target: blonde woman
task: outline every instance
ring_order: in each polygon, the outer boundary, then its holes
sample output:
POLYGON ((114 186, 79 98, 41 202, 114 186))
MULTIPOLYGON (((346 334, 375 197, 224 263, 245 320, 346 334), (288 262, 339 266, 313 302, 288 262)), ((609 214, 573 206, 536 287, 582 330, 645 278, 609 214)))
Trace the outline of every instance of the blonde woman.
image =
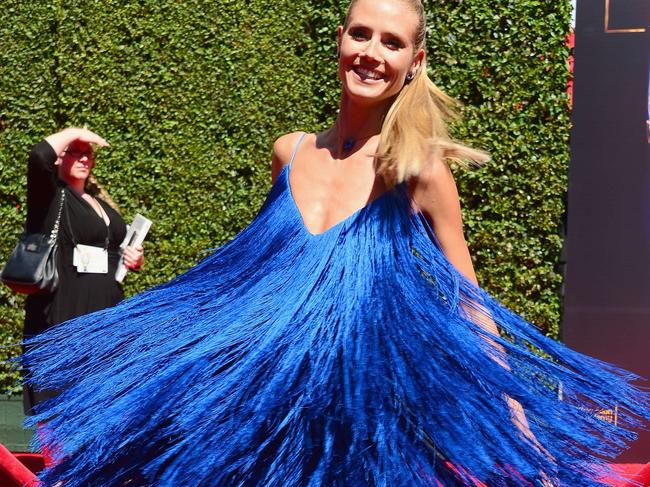
POLYGON ((419 0, 354 0, 338 33, 339 68, 342 90, 340 113, 333 127, 318 134, 293 133, 279 138, 273 149, 273 187, 259 215, 243 232, 193 269, 169 283, 135 297, 110 310, 66 324, 45 334, 25 360, 35 369, 34 382, 67 390, 40 417, 50 420, 51 443, 60 447, 60 464, 43 475, 45 486, 61 480, 66 487, 88 485, 346 486, 550 485, 593 486, 604 472, 603 456, 613 456, 622 448, 637 415, 648 417, 648 396, 630 385, 628 373, 578 354, 549 339, 478 288, 463 234, 458 197, 447 160, 485 160, 485 155, 450 139, 446 127, 452 101, 431 83, 426 74, 424 8, 419 0), (77 328, 82 330, 69 358, 53 358, 48 347, 63 348, 77 328), (602 422, 594 412, 619 405, 618 425, 602 422))

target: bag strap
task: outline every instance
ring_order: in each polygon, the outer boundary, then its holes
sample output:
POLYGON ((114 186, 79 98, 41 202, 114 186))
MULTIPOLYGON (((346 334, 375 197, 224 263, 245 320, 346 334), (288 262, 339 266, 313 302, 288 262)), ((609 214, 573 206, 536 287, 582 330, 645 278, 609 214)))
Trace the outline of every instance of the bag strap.
POLYGON ((58 211, 57 217, 53 226, 48 243, 52 244, 56 241, 59 231, 61 216, 63 207, 65 200, 65 189, 61 189, 61 196, 58 211))

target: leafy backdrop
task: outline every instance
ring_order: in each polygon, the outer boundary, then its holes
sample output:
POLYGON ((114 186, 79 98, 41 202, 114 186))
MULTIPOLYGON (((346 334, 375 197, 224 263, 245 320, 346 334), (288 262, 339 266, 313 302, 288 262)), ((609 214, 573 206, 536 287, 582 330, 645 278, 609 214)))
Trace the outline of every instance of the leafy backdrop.
MULTIPOLYGON (((0 37, 0 259, 4 262, 18 237, 25 217, 25 165, 29 148, 42 137, 69 125, 85 125, 109 140, 111 148, 99 150, 96 173, 129 221, 137 211, 155 221, 146 244, 147 264, 143 273, 127 277, 127 295, 172 278, 199 261, 202 250, 224 244, 254 217, 270 184, 270 149, 275 137, 292 130, 318 131, 334 121, 339 93, 335 63, 335 28, 345 15, 345 0, 142 0, 138 1, 96 0, 4 0, 0 37)), ((453 127, 457 137, 491 152, 494 160, 475 172, 457 171, 467 234, 481 284, 510 306, 557 337, 561 310, 561 225, 567 181, 569 114, 566 92, 568 50, 564 41, 570 22, 570 0, 544 1, 439 0, 426 2, 429 20, 429 70, 434 81, 464 103, 464 121, 453 127)), ((0 298, 0 360, 17 355, 21 331, 23 299, 2 286, 0 298)), ((0 370, 0 389, 16 393, 15 372, 6 366, 0 370)))

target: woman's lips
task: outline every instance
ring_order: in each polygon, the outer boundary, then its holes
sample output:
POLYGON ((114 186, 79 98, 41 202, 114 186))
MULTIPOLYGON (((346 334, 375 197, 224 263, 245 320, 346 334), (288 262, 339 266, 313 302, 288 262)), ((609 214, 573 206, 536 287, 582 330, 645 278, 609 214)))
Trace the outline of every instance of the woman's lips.
POLYGON ((358 77, 362 80, 380 81, 380 80, 384 79, 384 74, 373 69, 360 66, 353 66, 352 69, 358 77))

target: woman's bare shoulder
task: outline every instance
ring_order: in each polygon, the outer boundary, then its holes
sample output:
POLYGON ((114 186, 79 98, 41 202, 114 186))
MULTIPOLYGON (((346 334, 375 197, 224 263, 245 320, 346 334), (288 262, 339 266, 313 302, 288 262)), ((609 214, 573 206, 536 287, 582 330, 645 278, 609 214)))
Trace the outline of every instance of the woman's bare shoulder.
POLYGON ((288 164, 294 149, 300 138, 304 133, 299 131, 298 132, 294 132, 283 135, 276 140, 273 146, 273 153, 274 159, 281 163, 281 168, 288 164))
POLYGON ((293 151, 304 132, 293 132, 281 136, 273 143, 272 164, 272 179, 274 182, 276 178, 285 166, 289 164, 293 151))
POLYGON ((439 160, 434 160, 421 171, 419 175, 411 179, 409 186, 410 191, 417 201, 421 201, 426 205, 440 199, 442 195, 456 194, 456 187, 453 175, 449 166, 445 161, 439 160))

